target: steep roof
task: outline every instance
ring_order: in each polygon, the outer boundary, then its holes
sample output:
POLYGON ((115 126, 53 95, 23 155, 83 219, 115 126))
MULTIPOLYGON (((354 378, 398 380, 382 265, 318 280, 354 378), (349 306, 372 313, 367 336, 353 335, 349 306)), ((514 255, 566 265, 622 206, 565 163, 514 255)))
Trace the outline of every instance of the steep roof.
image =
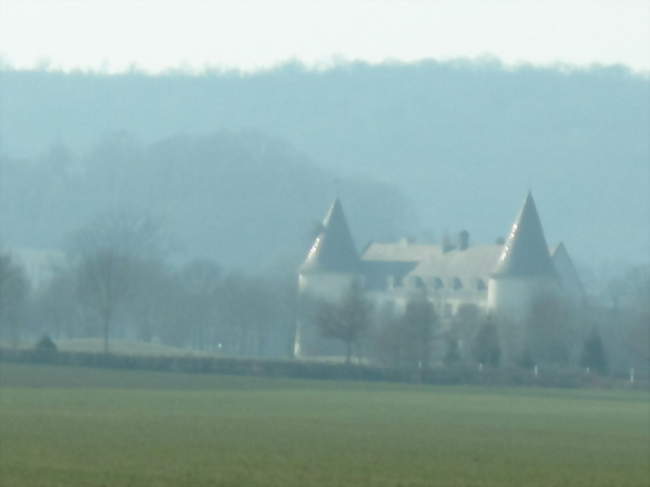
POLYGON ((348 272, 355 272, 359 270, 359 258, 339 199, 337 197, 332 204, 322 224, 322 229, 311 247, 305 260, 300 268, 300 272, 325 271, 348 272))
POLYGON ((431 257, 435 257, 442 252, 439 246, 431 244, 426 244, 410 243, 403 240, 399 242, 374 242, 370 243, 363 253, 362 259, 366 261, 409 262, 419 262, 431 257))
POLYGON ((428 287, 440 282, 445 289, 453 283, 460 282, 465 290, 478 290, 479 282, 485 285, 494 269, 495 265, 504 245, 492 244, 476 245, 462 249, 444 250, 441 245, 412 243, 404 240, 396 243, 373 243, 368 246, 361 257, 365 270, 366 282, 372 283, 371 288, 380 289, 385 287, 389 276, 399 281, 403 279, 419 278, 424 285, 428 287))
POLYGON ((455 278, 466 279, 479 278, 488 279, 502 250, 502 245, 483 244, 470 247, 464 250, 453 250, 445 252, 439 247, 437 254, 429 256, 418 264, 411 274, 424 277, 433 276, 443 279, 455 278))
POLYGON ((387 262, 412 263, 412 275, 427 276, 437 276, 442 278, 451 277, 488 277, 493 271, 503 246, 495 244, 486 244, 471 246, 464 250, 456 249, 445 252, 441 245, 427 244, 419 244, 399 242, 395 243, 372 243, 366 250, 362 256, 362 261, 373 262, 387 262))
POLYGON ((559 276, 563 286, 566 289, 581 297, 584 296, 584 289, 577 271, 569 254, 564 244, 565 243, 559 243, 551 253, 551 257, 555 268, 559 276))
POLYGON ((529 192, 507 239, 493 275, 495 277, 520 276, 554 276, 555 272, 536 207, 531 193, 529 192))

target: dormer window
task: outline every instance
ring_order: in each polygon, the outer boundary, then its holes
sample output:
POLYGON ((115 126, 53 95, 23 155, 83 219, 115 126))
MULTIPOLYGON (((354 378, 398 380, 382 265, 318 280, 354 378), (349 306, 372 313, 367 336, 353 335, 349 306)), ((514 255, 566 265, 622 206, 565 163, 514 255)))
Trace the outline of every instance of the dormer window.
POLYGON ((484 279, 477 279, 476 283, 476 287, 478 291, 484 291, 486 290, 486 286, 484 281, 482 280, 484 279))
POLYGON ((414 276, 413 279, 413 285, 418 289, 424 289, 425 287, 425 285, 423 279, 419 276, 414 276))
POLYGON ((433 288, 437 290, 444 288, 444 284, 442 280, 438 277, 434 277, 436 278, 433 278, 433 288))
POLYGON ((457 277, 452 280, 452 286, 454 290, 459 290, 463 288, 462 281, 457 277))

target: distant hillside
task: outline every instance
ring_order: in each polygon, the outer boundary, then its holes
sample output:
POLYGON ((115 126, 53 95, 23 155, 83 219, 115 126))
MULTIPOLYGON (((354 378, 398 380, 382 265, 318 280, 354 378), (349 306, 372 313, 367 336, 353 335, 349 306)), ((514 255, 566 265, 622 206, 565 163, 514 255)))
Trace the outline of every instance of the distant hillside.
MULTIPOLYGON (((529 67, 511 70, 494 63, 453 62, 381 65, 347 64, 322 72, 307 71, 295 64, 245 77, 232 72, 201 75, 170 74, 157 77, 134 73, 117 76, 6 71, 2 73, 0 128, 4 152, 11 156, 34 155, 58 140, 79 153, 89 149, 100 135, 117 130, 128 130, 147 143, 178 133, 203 134, 222 129, 254 129, 288 141, 316 164, 328 170, 389 182, 399 188, 417 210, 420 223, 411 233, 440 233, 466 227, 474 240, 491 240, 506 233, 528 187, 533 188, 550 241, 565 240, 570 251, 589 261, 608 259, 647 260, 650 247, 647 223, 650 219, 649 80, 615 67, 572 71, 529 67)), ((229 188, 237 199, 246 188, 229 188)), ((323 202, 313 207, 319 217, 323 202)), ((273 171, 268 173, 269 181, 276 181, 273 171)))
POLYGON ((265 270, 270 266, 297 266, 311 243, 314 231, 338 188, 344 198, 359 246, 371 237, 396 238, 415 223, 409 217, 408 205, 393 186, 341 177, 337 184, 335 173, 314 167, 307 158, 282 141, 258 133, 222 131, 208 136, 175 136, 145 145, 128 133, 117 133, 106 137, 85 155, 77 156, 60 144, 36 160, 20 160, 0 157, 0 239, 8 247, 56 248, 65 245, 66 236, 99 214, 115 210, 148 214, 161 223, 165 234, 169 234, 175 256, 180 258, 209 257, 230 268, 243 268, 249 271, 265 270))

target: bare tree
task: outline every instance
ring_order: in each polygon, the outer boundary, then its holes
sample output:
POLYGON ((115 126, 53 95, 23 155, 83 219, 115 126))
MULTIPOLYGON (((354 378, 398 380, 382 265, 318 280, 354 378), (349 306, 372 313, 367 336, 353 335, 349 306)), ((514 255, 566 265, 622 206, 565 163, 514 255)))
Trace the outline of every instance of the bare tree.
POLYGON ((476 335, 484 317, 480 309, 477 305, 469 303, 464 303, 459 306, 457 311, 452 320, 451 325, 446 337, 448 348, 449 358, 444 362, 452 363, 467 358, 469 350, 469 346, 476 335))
POLYGON ((263 355, 265 351, 271 324, 275 322, 275 318, 278 312, 277 297, 271 283, 237 274, 231 274, 224 279, 218 298, 220 320, 229 328, 232 346, 239 355, 263 355))
POLYGON ((225 341, 225 337, 219 331, 219 298, 223 287, 222 270, 218 264, 210 260, 202 259, 192 261, 183 267, 178 274, 185 304, 184 308, 185 320, 185 327, 188 332, 192 347, 203 350, 216 347, 225 341))
POLYGON ((434 336, 438 326, 438 319, 433 307, 424 294, 418 294, 410 297, 407 302, 403 313, 399 313, 392 307, 385 307, 381 310, 379 327, 374 337, 377 350, 378 360, 391 366, 414 369, 419 368, 427 368, 430 364, 434 336))
POLYGON ((82 302, 97 313, 100 323, 103 342, 103 349, 105 353, 109 353, 109 345, 110 331, 119 306, 124 302, 130 291, 131 282, 129 277, 130 265, 129 259, 114 249, 101 249, 93 253, 83 256, 78 266, 77 273, 77 280, 79 297, 82 302))
POLYGON ((159 225, 150 217, 132 212, 119 211, 104 214, 93 220, 74 234, 71 240, 71 249, 75 252, 77 289, 80 301, 96 314, 100 323, 104 352, 108 354, 111 329, 118 311, 128 299, 132 299, 136 288, 136 273, 143 268, 142 264, 160 259, 163 254, 159 225))
POLYGON ((584 342, 580 360, 580 365, 593 370, 603 375, 607 374, 608 368, 608 363, 604 345, 597 328, 595 326, 584 342))
POLYGON ((497 325, 492 318, 488 316, 480 326, 476 335, 473 341, 473 345, 472 349, 474 358, 478 363, 497 367, 501 361, 501 350, 499 334, 497 325))
POLYGON ((129 292, 125 300, 125 311, 133 321, 132 326, 135 330, 138 340, 150 342, 157 336, 167 312, 166 302, 172 299, 172 294, 178 291, 178 286, 174 281, 175 276, 170 271, 164 261, 160 259, 154 259, 130 258, 129 263, 129 269, 124 271, 128 276, 130 283, 128 287, 129 292))
POLYGON ((350 365, 354 347, 359 345, 359 341, 369 328, 371 321, 371 305, 365 297, 360 284, 354 281, 339 303, 322 302, 316 313, 316 324, 323 337, 339 340, 345 344, 345 363, 350 365))
POLYGON ((650 312, 643 312, 638 316, 638 320, 630 328, 626 337, 628 345, 635 357, 636 357, 644 361, 650 366, 650 312))
POLYGON ((407 302, 404 314, 401 320, 401 332, 404 357, 413 365, 417 365, 418 368, 426 368, 430 365, 431 351, 434 332, 438 322, 433 306, 425 296, 419 294, 414 296, 407 302))
POLYGON ((371 336, 375 357, 379 362, 391 367, 400 367, 402 360, 402 349, 400 335, 400 317, 396 314, 395 304, 392 300, 383 303, 377 311, 377 325, 371 336))
POLYGON ((17 346, 19 341, 21 316, 29 290, 29 284, 25 273, 22 267, 14 261, 10 255, 5 253, 0 253, 0 329, 9 339, 13 346, 17 346))
POLYGON ((46 285, 37 290, 33 303, 35 319, 42 331, 55 338, 59 338, 63 336, 73 336, 83 322, 83 318, 77 298, 76 276, 72 268, 66 265, 59 265, 52 268, 52 277, 46 285))
POLYGON ((638 266, 627 271, 625 275, 625 279, 628 288, 629 304, 630 309, 625 320, 620 321, 626 321, 625 339, 629 349, 635 357, 647 363, 650 363, 650 266, 638 266))
POLYGON ((70 252, 74 255, 87 255, 110 248, 115 254, 147 259, 157 259, 165 257, 169 249, 169 239, 163 235, 160 223, 149 215, 136 210, 120 209, 101 214, 92 219, 70 236, 68 244, 70 252))

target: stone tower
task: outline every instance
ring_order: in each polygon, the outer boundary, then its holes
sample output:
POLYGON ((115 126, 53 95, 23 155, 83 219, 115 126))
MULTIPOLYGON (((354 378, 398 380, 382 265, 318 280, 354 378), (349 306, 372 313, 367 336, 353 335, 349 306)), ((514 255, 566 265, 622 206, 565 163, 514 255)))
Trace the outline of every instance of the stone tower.
POLYGON ((538 213, 531 193, 529 192, 509 234, 488 285, 488 310, 495 315, 513 322, 525 320, 535 299, 540 296, 551 293, 556 294, 559 290, 559 281, 551 258, 538 213))
MULTIPOLYGON (((360 275, 361 262, 354 243, 339 199, 337 197, 330 207, 322 223, 321 229, 299 270, 298 281, 299 298, 303 301, 308 296, 331 301, 338 301, 360 275)), ((307 330, 303 319, 299 317, 297 321, 293 348, 294 356, 299 357, 302 353, 302 346, 307 330)))

